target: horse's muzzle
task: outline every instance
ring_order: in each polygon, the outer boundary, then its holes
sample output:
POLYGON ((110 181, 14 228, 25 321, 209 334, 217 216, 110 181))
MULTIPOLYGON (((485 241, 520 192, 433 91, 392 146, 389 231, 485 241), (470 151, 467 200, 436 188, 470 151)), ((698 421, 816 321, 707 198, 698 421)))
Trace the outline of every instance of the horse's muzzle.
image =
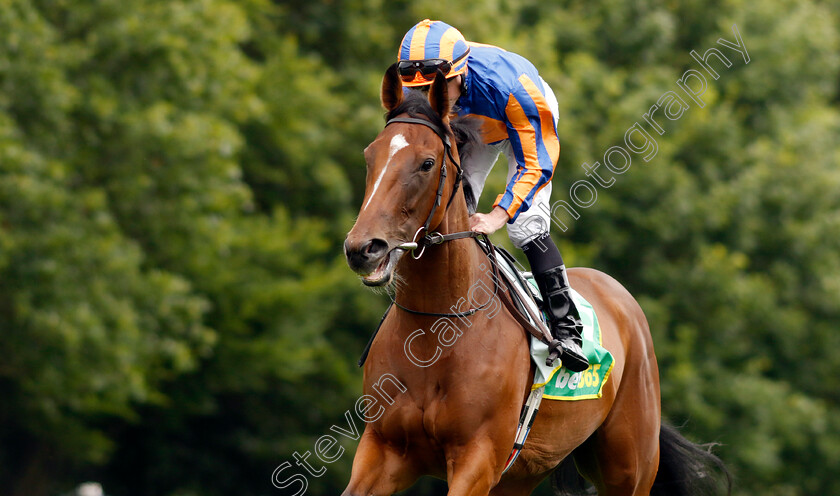
POLYGON ((352 270, 361 276, 364 284, 370 286, 380 286, 390 282, 394 267, 405 251, 400 249, 390 249, 389 245, 385 240, 376 238, 359 243, 352 243, 349 238, 345 241, 344 248, 348 264, 352 270))
POLYGON ((351 243, 349 239, 345 241, 344 246, 345 254, 348 264, 353 271, 361 274, 372 272, 381 260, 381 259, 388 251, 388 243, 384 240, 375 238, 359 244, 351 243))

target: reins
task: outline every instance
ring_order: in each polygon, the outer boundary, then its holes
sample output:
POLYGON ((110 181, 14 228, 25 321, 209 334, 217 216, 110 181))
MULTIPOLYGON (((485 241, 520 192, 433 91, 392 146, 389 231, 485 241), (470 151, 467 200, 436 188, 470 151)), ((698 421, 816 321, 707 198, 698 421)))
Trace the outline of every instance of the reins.
MULTIPOLYGON (((539 317, 532 312, 527 305, 523 304, 518 305, 514 299, 515 291, 512 286, 513 282, 503 275, 499 270, 495 246, 489 240, 486 235, 477 234, 474 238, 487 258, 493 269, 492 277, 494 284, 494 290, 493 297, 479 307, 458 313, 446 313, 424 312, 407 308, 396 302, 395 297, 388 293, 391 303, 384 313, 378 325, 370 337, 358 362, 358 366, 363 367, 373 342, 392 307, 395 306, 409 313, 426 316, 456 318, 471 316, 484 308, 498 297, 500 284, 504 283, 509 288, 504 290, 507 294, 500 299, 508 309, 510 313, 525 330, 548 345, 553 339, 549 331, 540 322, 539 317), (523 310, 532 319, 533 323, 524 315, 523 310), (484 243, 480 242, 479 237, 483 239, 484 243)), ((461 239, 469 236, 460 236, 452 239, 461 239)), ((437 244, 445 242, 441 240, 437 244)))
MULTIPOLYGON (((388 293, 391 303, 386 310, 381 319, 378 326, 371 335, 358 362, 359 367, 363 366, 373 343, 392 306, 396 306, 402 310, 412 314, 436 317, 457 318, 461 318, 470 316, 485 308, 498 297, 498 292, 501 279, 495 252, 495 247, 484 234, 476 233, 472 236, 466 236, 466 232, 460 232, 458 237, 452 237, 438 241, 434 244, 440 244, 446 241, 471 237, 475 239, 482 251, 488 259, 493 269, 493 273, 494 291, 493 296, 480 306, 463 312, 453 313, 446 313, 426 312, 414 310, 403 306, 396 301, 395 297, 388 293), (479 237, 483 238, 484 246, 479 241, 479 237)), ((507 305, 509 305, 506 297, 501 300, 507 305)), ((432 233, 442 237, 446 236, 438 233, 432 233)), ((509 309, 513 310, 510 306, 509 309)))
MULTIPOLYGON (((392 303, 401 309, 412 314, 439 317, 448 317, 461 318, 470 316, 487 307, 498 295, 499 282, 499 277, 497 263, 493 254, 491 257, 490 253, 486 253, 487 256, 493 269, 494 290, 493 297, 477 307, 462 312, 452 313, 445 313, 427 312, 410 309, 400 304, 396 301, 395 297, 388 293, 392 303)), ((447 239, 442 239, 434 244, 440 244, 446 241, 457 239, 482 237, 487 246, 494 246, 485 235, 476 232, 474 236, 466 236, 466 232, 456 233, 464 235, 447 239)), ((432 233, 441 237, 445 236, 438 233, 432 233)))

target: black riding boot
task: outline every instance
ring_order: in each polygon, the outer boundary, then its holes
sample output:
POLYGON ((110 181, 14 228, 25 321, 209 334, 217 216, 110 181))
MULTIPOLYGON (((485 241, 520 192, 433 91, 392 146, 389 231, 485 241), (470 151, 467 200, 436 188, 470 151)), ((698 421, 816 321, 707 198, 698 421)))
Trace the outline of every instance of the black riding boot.
MULTIPOLYGON (((580 372, 586 370, 589 365, 588 361, 583 352, 581 333, 583 328, 578 311, 572 300, 564 265, 559 265, 544 272, 535 274, 534 276, 543 297, 544 309, 547 315, 552 333, 555 339, 549 346, 551 351, 555 351, 559 346, 563 352, 560 356, 563 366, 573 372, 580 372)), ((550 363, 554 361, 553 357, 549 359, 550 363)))

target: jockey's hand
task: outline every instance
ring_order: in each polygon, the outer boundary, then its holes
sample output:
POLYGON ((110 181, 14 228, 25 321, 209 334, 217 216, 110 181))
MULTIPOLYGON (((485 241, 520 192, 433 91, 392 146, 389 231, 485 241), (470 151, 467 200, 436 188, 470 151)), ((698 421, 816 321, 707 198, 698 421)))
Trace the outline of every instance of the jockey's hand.
POLYGON ((503 208, 496 206, 490 213, 486 214, 477 213, 470 216, 470 229, 473 231, 488 235, 493 233, 505 225, 510 219, 507 213, 503 208))

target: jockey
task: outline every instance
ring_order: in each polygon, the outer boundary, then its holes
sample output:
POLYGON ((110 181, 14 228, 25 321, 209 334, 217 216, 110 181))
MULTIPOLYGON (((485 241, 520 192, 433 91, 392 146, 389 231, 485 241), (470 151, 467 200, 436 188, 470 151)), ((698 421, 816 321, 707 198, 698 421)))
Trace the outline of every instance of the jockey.
POLYGON ((508 160, 508 177, 505 192, 497 197, 490 213, 475 213, 469 217, 471 230, 489 235, 505 225, 512 243, 524 251, 540 289, 554 340, 550 345, 550 350, 561 349, 563 366, 574 372, 585 370, 589 364, 582 350, 580 317, 571 297, 569 284, 561 254, 549 234, 551 180, 559 155, 560 146, 556 128, 558 117, 558 104, 553 92, 531 63, 523 57, 494 46, 467 42, 458 30, 444 22, 425 19, 410 29, 403 38, 398 55, 398 65, 403 87, 431 86, 438 68, 444 72, 448 80, 449 96, 458 115, 480 119, 485 146, 469 154, 463 163, 464 179, 477 201, 489 173, 501 152, 508 160))

